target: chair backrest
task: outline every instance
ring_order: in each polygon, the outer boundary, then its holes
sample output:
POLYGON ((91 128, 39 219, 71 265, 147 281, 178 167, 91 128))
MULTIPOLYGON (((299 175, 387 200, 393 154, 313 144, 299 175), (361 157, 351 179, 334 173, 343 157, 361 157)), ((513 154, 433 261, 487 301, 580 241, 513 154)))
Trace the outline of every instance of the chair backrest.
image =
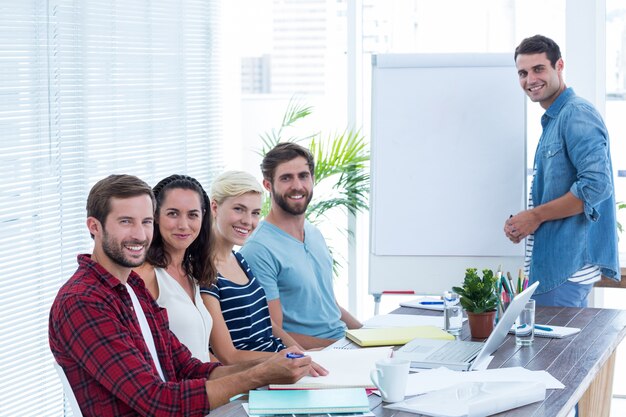
POLYGON ((82 413, 78 404, 76 398, 67 378, 61 366, 55 361, 53 361, 53 366, 57 373, 62 383, 63 389, 72 410, 74 417, 82 417, 82 413))

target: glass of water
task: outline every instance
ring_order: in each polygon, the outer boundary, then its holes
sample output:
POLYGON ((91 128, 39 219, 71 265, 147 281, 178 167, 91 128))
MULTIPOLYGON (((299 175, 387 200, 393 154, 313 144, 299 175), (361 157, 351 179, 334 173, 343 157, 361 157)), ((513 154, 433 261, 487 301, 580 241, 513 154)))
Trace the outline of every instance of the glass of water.
POLYGON ((461 333, 463 322, 463 311, 460 302, 460 296, 456 293, 452 291, 446 291, 443 293, 444 309, 444 330, 451 334, 456 336, 461 333))
POLYGON ((532 345, 534 338, 535 310, 535 300, 531 299, 525 305, 517 319, 515 325, 515 331, 516 345, 521 346, 528 346, 532 345))

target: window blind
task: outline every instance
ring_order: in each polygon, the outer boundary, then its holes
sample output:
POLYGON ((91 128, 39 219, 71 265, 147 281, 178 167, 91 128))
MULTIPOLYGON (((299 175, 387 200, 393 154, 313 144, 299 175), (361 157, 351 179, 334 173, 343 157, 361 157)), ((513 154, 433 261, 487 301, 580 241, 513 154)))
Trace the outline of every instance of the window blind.
POLYGON ((163 177, 175 173, 191 174, 207 187, 215 174, 221 171, 219 53, 219 0, 136 0, 132 1, 98 0, 9 0, 0 3, 0 260, 0 393, 0 416, 47 416, 72 415, 63 400, 62 388, 53 369, 47 334, 49 309, 58 289, 75 271, 77 253, 92 251, 92 243, 85 225, 85 204, 88 191, 97 180, 113 173, 135 174, 152 185, 163 177))

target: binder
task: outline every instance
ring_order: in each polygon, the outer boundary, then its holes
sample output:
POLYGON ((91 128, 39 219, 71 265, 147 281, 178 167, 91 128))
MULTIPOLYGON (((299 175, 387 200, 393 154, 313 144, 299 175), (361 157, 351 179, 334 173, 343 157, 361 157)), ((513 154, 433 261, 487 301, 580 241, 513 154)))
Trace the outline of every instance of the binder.
POLYGON ((343 413, 362 413, 369 412, 369 401, 364 388, 342 388, 340 389, 308 390, 286 390, 282 391, 266 390, 254 390, 249 392, 249 410, 251 415, 298 414, 343 413))
POLYGON ((365 328, 349 330, 346 331, 346 337, 352 340, 359 345, 363 347, 376 346, 388 346, 403 345, 414 339, 419 338, 449 340, 454 340, 454 336, 434 326, 414 326, 410 327, 380 328, 365 328))

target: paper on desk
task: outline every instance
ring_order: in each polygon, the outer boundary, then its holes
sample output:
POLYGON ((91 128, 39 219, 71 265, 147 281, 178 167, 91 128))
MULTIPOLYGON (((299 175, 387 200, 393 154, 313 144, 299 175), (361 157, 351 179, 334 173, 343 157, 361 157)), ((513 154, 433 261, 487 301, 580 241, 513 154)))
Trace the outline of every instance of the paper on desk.
POLYGON ((544 400, 546 388, 544 384, 540 382, 519 381, 513 382, 464 382, 441 390, 433 391, 423 395, 385 406, 388 408, 439 417, 482 417, 498 413, 535 402, 544 400))
MULTIPOLYGON (((400 327, 408 327, 430 325, 443 329, 444 325, 443 316, 405 315, 407 314, 387 314, 381 315, 374 316, 363 323, 363 328, 377 328, 400 327)), ((467 317, 462 320, 466 321, 467 317)))
POLYGON ((327 388, 354 387, 375 388, 370 378, 370 370, 375 368, 375 364, 378 360, 390 357, 392 350, 390 347, 375 347, 361 349, 345 350, 337 349, 306 352, 311 359, 328 370, 329 374, 325 376, 312 377, 307 375, 302 378, 294 384, 269 384, 270 389, 304 389, 327 388))
POLYGON ((400 302, 400 306, 404 307, 417 308, 432 310, 443 311, 443 304, 429 304, 433 302, 438 302, 442 301, 440 297, 421 297, 413 300, 400 302))
POLYGON ((427 370, 417 373, 413 373, 408 376, 407 382, 406 395, 411 396, 425 393, 431 391, 447 388, 459 383, 466 382, 514 382, 518 381, 533 382, 540 382, 544 384, 547 389, 563 389, 564 385, 550 374, 546 371, 531 371, 521 367, 503 368, 466 372, 455 371, 442 367, 435 369, 427 370))

